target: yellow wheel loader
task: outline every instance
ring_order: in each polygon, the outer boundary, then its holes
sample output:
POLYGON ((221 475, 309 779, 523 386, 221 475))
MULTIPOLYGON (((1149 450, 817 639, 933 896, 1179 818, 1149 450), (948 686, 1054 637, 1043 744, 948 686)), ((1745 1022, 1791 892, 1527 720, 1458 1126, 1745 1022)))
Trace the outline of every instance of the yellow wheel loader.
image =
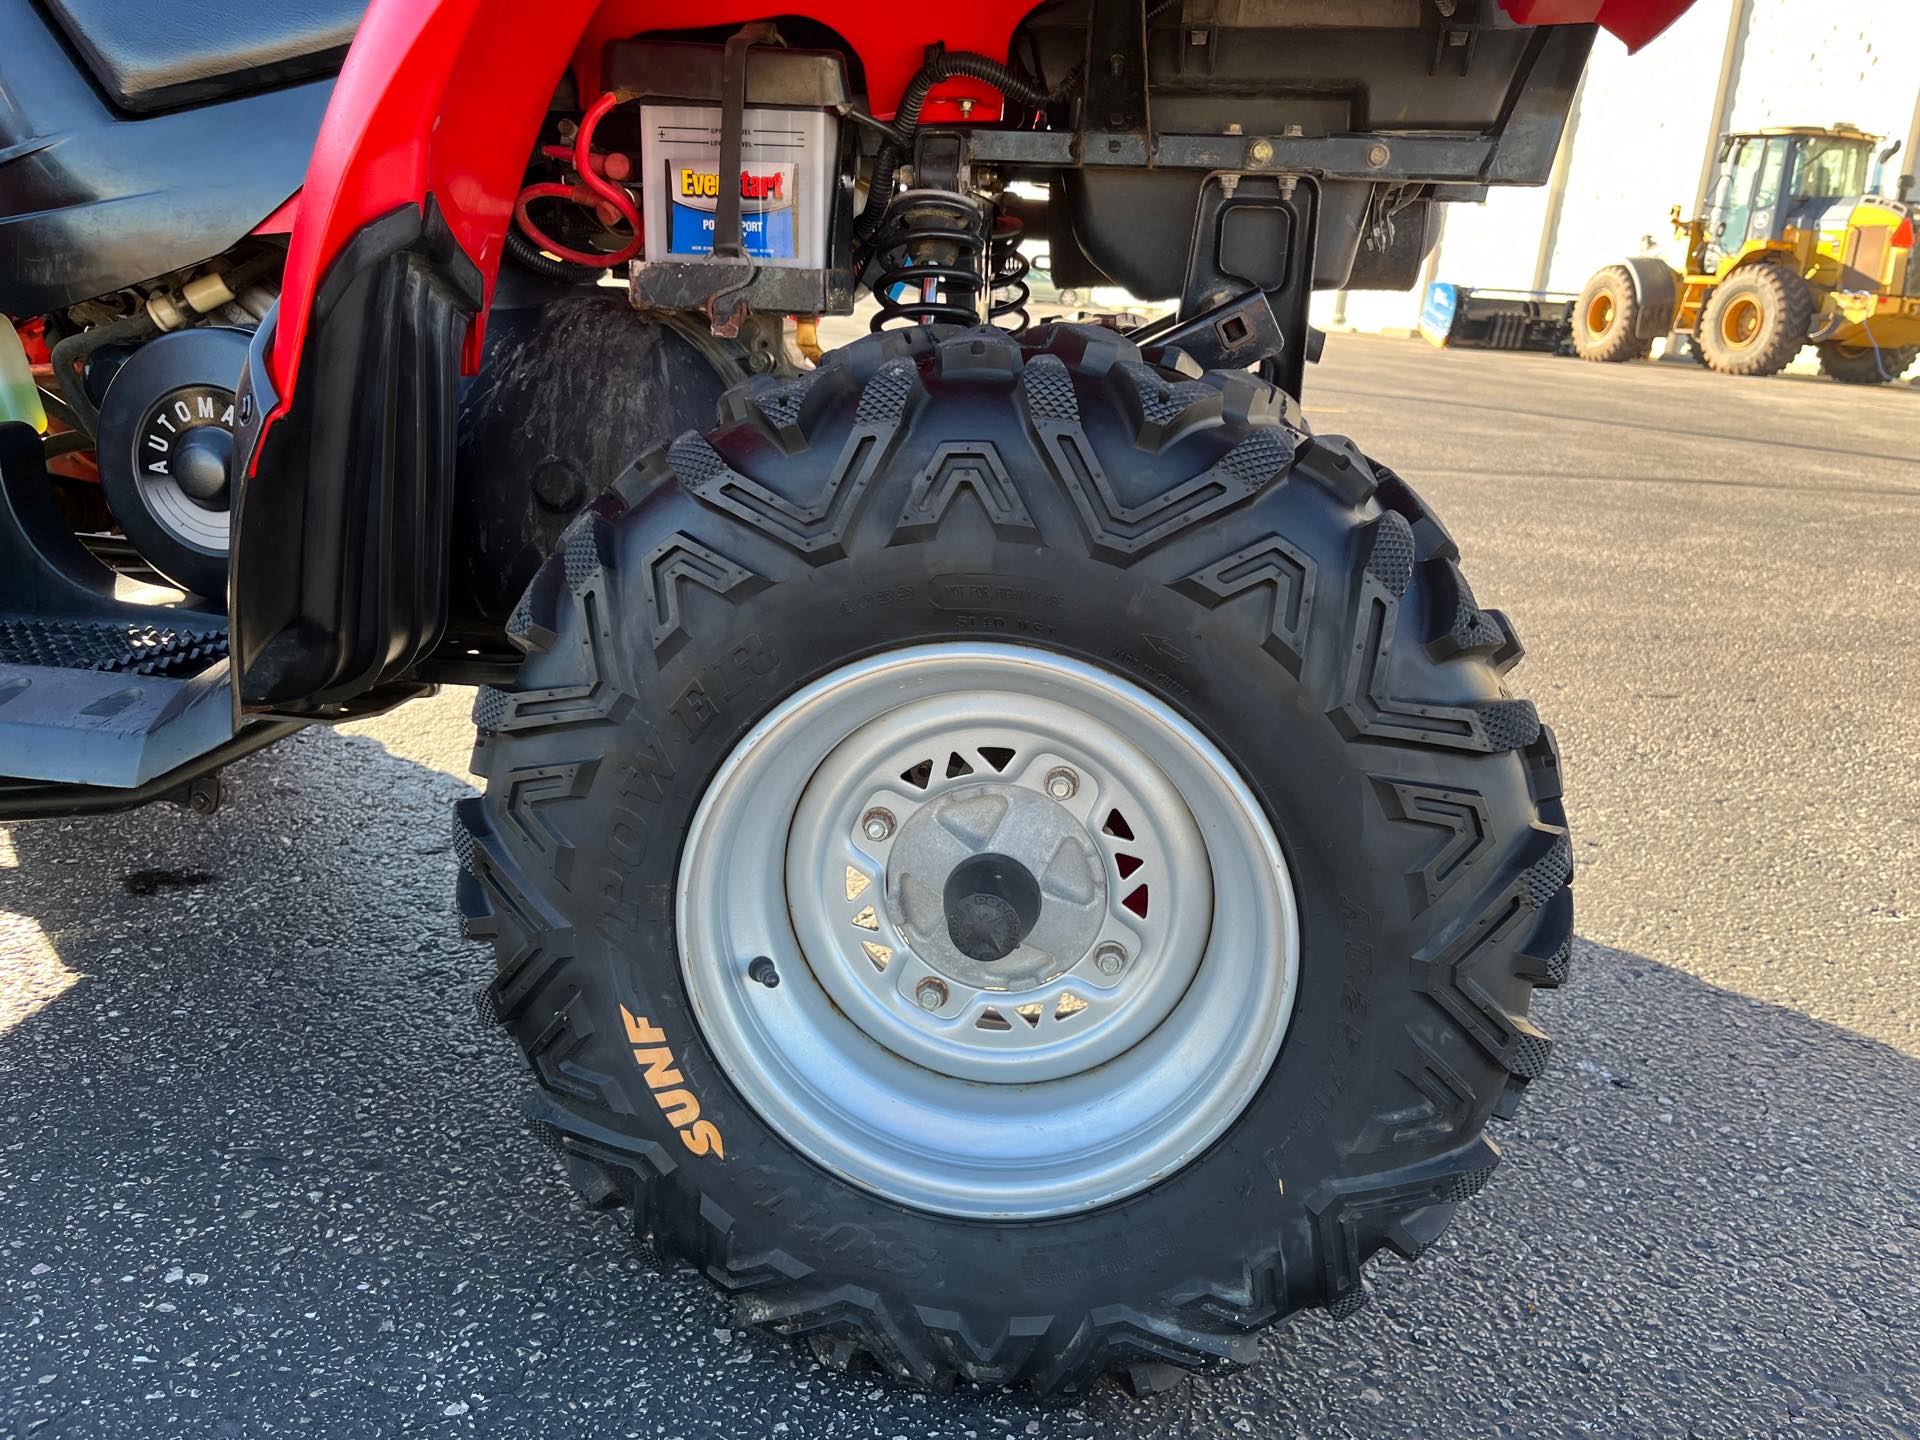
MULTIPOLYGON (((1701 363, 1724 374, 1770 375, 1785 367, 1807 342, 1816 345, 1822 373, 1845 383, 1886 383, 1902 374, 1920 353, 1920 262, 1915 256, 1915 205, 1874 195, 1876 137, 1843 124, 1829 128, 1793 127, 1729 134, 1722 141, 1706 215, 1686 220, 1675 206, 1672 224, 1687 246, 1683 272, 1650 255, 1605 267, 1590 279, 1573 311, 1575 352, 1587 360, 1613 362, 1645 358, 1655 338, 1675 332, 1689 334, 1701 363)), ((1898 145, 1878 155, 1883 165, 1898 145)))

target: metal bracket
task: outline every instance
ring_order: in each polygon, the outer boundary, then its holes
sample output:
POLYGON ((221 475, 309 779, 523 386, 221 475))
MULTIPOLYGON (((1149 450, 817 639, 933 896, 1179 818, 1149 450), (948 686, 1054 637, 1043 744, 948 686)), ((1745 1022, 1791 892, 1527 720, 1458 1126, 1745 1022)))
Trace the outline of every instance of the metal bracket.
POLYGON ((966 144, 961 134, 950 130, 923 129, 917 134, 913 151, 914 183, 916 187, 966 192, 971 182, 971 168, 966 144))
POLYGON ((753 46, 780 42, 777 31, 771 22, 755 22, 741 28, 726 41, 723 58, 721 135, 718 168, 720 183, 716 202, 714 243, 710 253, 715 261, 729 260, 743 263, 746 272, 737 281, 714 292, 702 307, 714 335, 730 339, 736 337, 749 307, 743 293, 752 283, 759 268, 748 253, 744 241, 740 187, 749 54, 753 46))
POLYGON ((226 790, 220 769, 216 769, 191 780, 161 798, 203 816, 212 815, 220 809, 226 797, 226 790))
POLYGON ((1084 155, 1091 147, 1091 138, 1096 131, 1111 163, 1150 165, 1154 164, 1147 67, 1147 28, 1145 0, 1092 0, 1088 24, 1088 40, 1080 113, 1080 134, 1076 148, 1084 155))
POLYGON ((1230 187, 1225 173, 1209 176, 1200 191, 1177 325, 1198 343, 1202 326, 1225 325, 1213 342, 1247 358, 1221 362, 1239 366, 1260 363, 1262 375, 1298 399, 1308 358, 1312 358, 1313 334, 1306 318, 1311 297, 1319 192, 1316 182, 1291 176, 1242 176, 1230 187), (1265 310, 1246 308, 1250 291, 1265 310))
MULTIPOLYGON (((1289 174, 1390 183, 1541 184, 1549 178, 1571 101, 1592 44, 1591 27, 1562 25, 1536 27, 1508 88, 1495 128, 1433 132, 1283 133, 1214 134, 1104 130, 1095 96, 1112 91, 1112 75, 1090 75, 1078 132, 979 128, 965 132, 972 163, 1018 172, 1100 167, 1224 170, 1246 173, 1289 174)), ((1111 67, 1110 51, 1101 51, 1102 59, 1111 67)))
POLYGON ((1428 74, 1438 76, 1450 55, 1461 77, 1469 74, 1483 23, 1478 4, 1468 0, 1463 4, 1456 0, 1436 0, 1435 8, 1438 13, 1434 48, 1429 61, 1428 74))
POLYGON ((1204 369, 1245 369, 1285 354, 1286 338, 1265 292, 1254 288, 1188 318, 1170 317, 1128 334, 1141 347, 1158 346, 1181 350, 1204 369))
POLYGON ((305 721, 284 719, 255 720, 223 744, 189 762, 137 786, 119 787, 0 779, 0 820, 5 822, 125 811, 158 801, 178 804, 202 816, 216 812, 226 795, 219 773, 224 766, 280 740, 304 727, 305 721))

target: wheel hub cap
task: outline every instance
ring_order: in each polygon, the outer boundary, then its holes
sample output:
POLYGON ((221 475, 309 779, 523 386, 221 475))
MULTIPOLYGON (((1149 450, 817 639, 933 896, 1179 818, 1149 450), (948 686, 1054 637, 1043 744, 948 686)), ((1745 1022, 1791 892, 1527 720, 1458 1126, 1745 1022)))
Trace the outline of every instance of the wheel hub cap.
POLYGON ((141 499, 154 520, 177 540, 208 554, 224 554, 230 545, 229 480, 233 451, 232 432, 233 392, 217 386, 196 383, 171 390, 149 408, 135 434, 132 462, 141 499))
POLYGON ((1004 691, 986 707, 976 697, 937 694, 899 706, 848 735, 812 776, 801 798, 789 843, 786 882, 796 935, 816 977, 850 1021, 892 1053, 944 1075, 991 1084, 1059 1079, 1109 1061, 1162 1022, 1193 979, 1211 920, 1211 878, 1198 830, 1180 797, 1146 754, 1119 732, 1089 724, 1070 706, 1004 691), (879 812, 899 827, 878 843, 857 820, 879 812), (1066 799, 1055 799, 1048 784, 1063 774, 1075 777, 1066 799), (1103 970, 1096 952, 1134 957, 1131 965, 1103 970))

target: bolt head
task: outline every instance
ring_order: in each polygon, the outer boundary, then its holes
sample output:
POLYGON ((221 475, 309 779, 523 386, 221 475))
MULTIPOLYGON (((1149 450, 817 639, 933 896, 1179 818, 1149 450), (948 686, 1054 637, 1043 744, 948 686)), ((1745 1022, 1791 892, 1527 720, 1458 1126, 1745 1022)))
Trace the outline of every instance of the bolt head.
POLYGON ((945 985, 937 979, 928 978, 920 981, 915 990, 916 1001, 923 1010, 933 1011, 940 1009, 947 999, 947 990, 945 985))
POLYGON ((1101 946, 1096 950, 1094 959, 1096 968, 1101 974, 1109 976, 1117 975, 1124 969, 1127 962, 1126 952, 1120 945, 1108 943, 1101 946))
POLYGON ((879 842, 887 840, 893 834, 896 821, 890 812, 877 809, 867 813, 862 822, 863 833, 870 841, 879 842))
POLYGON ((1390 157, 1389 148, 1384 144, 1377 143, 1369 147, 1366 156, 1366 163, 1373 168, 1380 168, 1386 165, 1390 157))
POLYGON ((1249 158, 1255 166, 1264 166, 1272 160, 1274 151, 1271 142, 1265 139, 1260 139, 1253 142, 1249 149, 1249 158))
POLYGON ((1078 785, 1077 776, 1072 770, 1062 767, 1049 772, 1045 781, 1047 793, 1057 800, 1066 800, 1071 798, 1077 793, 1078 785))

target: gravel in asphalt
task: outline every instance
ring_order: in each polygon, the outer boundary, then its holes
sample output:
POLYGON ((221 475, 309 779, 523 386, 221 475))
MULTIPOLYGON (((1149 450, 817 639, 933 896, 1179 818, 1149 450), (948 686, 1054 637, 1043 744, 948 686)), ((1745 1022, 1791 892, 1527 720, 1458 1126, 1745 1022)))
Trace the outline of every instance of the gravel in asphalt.
POLYGON ((528 1087, 505 1041, 475 1025, 470 999, 490 964, 451 918, 450 802, 468 793, 466 691, 331 732, 310 731, 231 770, 231 804, 209 820, 172 810, 0 828, 0 1434, 46 1436, 488 1435, 686 1437, 1319 1436, 1916 1436, 1920 1411, 1920 663, 1916 658, 1920 392, 1722 378, 1682 366, 1595 367, 1549 357, 1430 352, 1418 343, 1336 336, 1308 388, 1316 428, 1351 434, 1419 486, 1455 531, 1481 603, 1510 611, 1531 653, 1514 678, 1562 735, 1578 863, 1576 982, 1537 1004, 1557 1061, 1499 1137, 1507 1163, 1427 1258, 1373 1269, 1374 1303, 1343 1324, 1305 1315, 1265 1341, 1261 1364, 1139 1403, 1109 1387, 1066 1409, 976 1391, 935 1399, 825 1372, 795 1348, 743 1332, 699 1276, 659 1273, 625 1248, 619 1218, 585 1212, 519 1114, 528 1087))

